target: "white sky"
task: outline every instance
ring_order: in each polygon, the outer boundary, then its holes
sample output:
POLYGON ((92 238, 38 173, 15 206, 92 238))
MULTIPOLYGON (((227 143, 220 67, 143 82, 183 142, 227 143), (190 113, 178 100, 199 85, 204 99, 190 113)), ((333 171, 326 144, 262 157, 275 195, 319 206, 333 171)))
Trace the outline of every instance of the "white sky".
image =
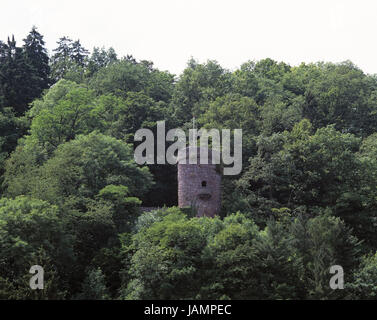
POLYGON ((377 73, 377 0, 371 0, 248 0, 132 0, 93 0, 89 1, 75 0, 0 0, 0 39, 5 40, 8 35, 14 34, 19 44, 35 24, 45 38, 49 50, 53 49, 59 37, 66 35, 75 40, 79 38, 84 46, 91 51, 94 46, 114 47, 119 57, 130 53, 138 60, 145 59, 153 61, 156 67, 178 74, 185 68, 188 59, 192 56, 202 62, 211 59, 217 60, 224 68, 234 69, 247 60, 256 60, 268 57, 295 65, 301 62, 331 61, 338 62, 348 59, 352 61, 367 73, 377 73))

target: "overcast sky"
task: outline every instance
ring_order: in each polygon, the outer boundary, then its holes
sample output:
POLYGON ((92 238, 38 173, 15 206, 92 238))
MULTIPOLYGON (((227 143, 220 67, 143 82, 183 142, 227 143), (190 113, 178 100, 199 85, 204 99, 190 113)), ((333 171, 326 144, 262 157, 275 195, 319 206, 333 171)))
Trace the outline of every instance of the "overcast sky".
POLYGON ((295 65, 304 62, 329 61, 337 62, 351 60, 367 73, 377 73, 377 0, 371 0, 280 0, 244 0, 138 0, 130 1, 100 0, 83 1, 75 0, 0 0, 0 39, 5 40, 8 35, 14 34, 19 43, 35 24, 38 28, 39 32, 43 34, 49 51, 53 49, 59 37, 66 35, 74 40, 80 39, 83 45, 90 50, 95 46, 113 47, 120 56, 131 54, 138 60, 144 59, 153 61, 158 68, 178 74, 182 71, 191 56, 202 62, 213 58, 226 68, 234 69, 244 62, 268 57, 295 65))

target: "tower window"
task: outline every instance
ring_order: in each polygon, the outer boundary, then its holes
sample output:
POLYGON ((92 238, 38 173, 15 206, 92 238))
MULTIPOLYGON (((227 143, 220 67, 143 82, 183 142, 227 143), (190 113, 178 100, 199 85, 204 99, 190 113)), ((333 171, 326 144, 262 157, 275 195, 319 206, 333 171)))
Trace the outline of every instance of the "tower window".
POLYGON ((206 187, 207 186, 207 182, 206 181, 202 181, 201 185, 203 186, 201 187, 206 187))

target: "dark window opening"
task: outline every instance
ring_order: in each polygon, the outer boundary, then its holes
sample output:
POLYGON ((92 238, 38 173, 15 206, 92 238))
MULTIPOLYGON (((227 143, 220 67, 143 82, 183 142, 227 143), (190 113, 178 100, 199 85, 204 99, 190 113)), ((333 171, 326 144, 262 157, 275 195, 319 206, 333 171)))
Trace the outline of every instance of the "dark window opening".
POLYGON ((201 187, 206 187, 207 186, 207 182, 206 181, 202 181, 201 185, 203 186, 201 187))

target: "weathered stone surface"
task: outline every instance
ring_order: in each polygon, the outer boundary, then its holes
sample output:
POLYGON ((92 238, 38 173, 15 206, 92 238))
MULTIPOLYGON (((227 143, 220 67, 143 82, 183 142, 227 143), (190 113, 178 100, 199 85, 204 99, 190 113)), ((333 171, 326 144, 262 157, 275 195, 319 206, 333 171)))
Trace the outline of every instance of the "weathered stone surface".
POLYGON ((200 148, 197 148, 197 164, 189 164, 189 153, 191 148, 187 148, 180 151, 178 162, 178 204, 180 208, 191 206, 197 208, 197 216, 206 216, 213 217, 219 213, 221 204, 221 174, 218 169, 218 165, 212 163, 211 150, 208 150, 208 164, 200 164, 200 148))

